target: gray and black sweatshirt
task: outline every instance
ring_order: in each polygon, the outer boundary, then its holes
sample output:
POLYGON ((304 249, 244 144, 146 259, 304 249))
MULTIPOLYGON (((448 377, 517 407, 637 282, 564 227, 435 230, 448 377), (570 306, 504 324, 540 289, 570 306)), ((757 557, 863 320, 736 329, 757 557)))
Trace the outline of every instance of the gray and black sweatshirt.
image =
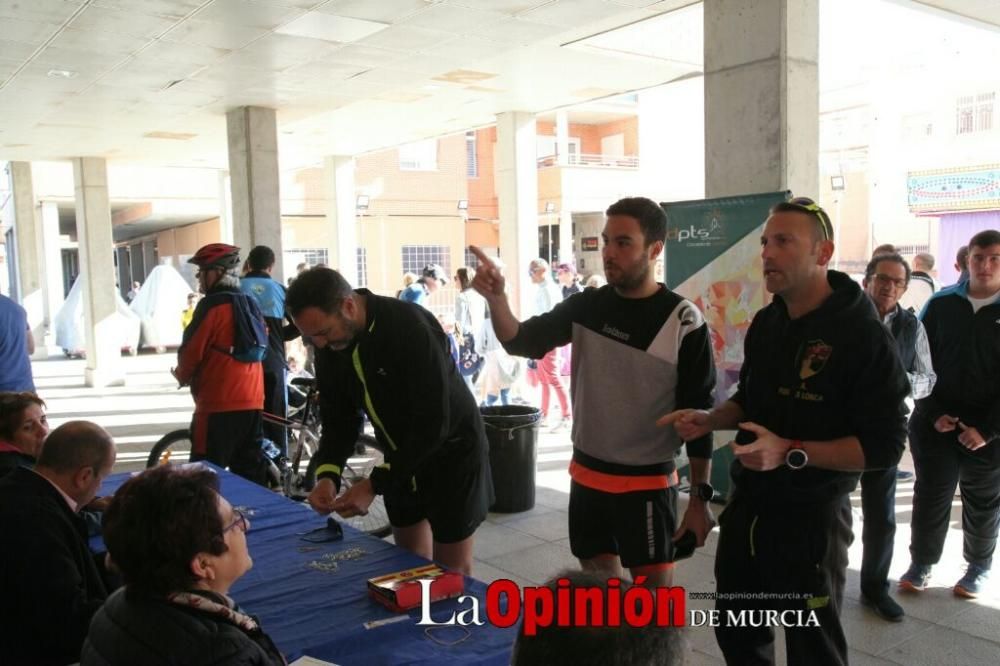
MULTIPOLYGON (((701 312, 693 304, 661 285, 654 295, 640 299, 623 298, 610 285, 572 295, 549 312, 523 321, 516 336, 503 345, 509 353, 539 359, 552 348, 572 342, 573 458, 569 471, 575 482, 610 493, 666 487, 676 483, 674 458, 682 443, 674 429, 656 427, 656 419, 677 408, 712 408, 715 373, 709 331, 701 312)), ((711 434, 687 443, 689 457, 711 458, 711 434)))

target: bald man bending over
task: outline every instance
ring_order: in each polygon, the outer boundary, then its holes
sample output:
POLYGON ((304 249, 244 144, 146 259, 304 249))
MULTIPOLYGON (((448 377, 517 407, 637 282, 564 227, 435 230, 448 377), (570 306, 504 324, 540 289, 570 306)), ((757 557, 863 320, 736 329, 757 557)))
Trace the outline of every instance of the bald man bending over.
POLYGON ((50 433, 34 469, 18 468, 0 481, 0 532, 3 536, 3 545, 0 549, 0 588, 5 598, 0 605, 0 664, 62 665, 79 661, 81 647, 94 613, 108 596, 98 568, 88 547, 85 524, 77 512, 95 497, 103 478, 110 473, 116 458, 115 446, 110 435, 101 427, 87 421, 72 421, 61 426, 50 433))

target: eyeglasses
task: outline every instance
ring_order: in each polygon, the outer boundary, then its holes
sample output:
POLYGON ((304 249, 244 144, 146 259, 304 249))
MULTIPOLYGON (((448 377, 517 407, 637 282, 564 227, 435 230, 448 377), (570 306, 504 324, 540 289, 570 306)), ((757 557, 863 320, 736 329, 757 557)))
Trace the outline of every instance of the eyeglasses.
POLYGON ((897 289, 902 289, 906 287, 907 283, 905 279, 895 278, 886 274, 878 273, 873 276, 873 277, 876 282, 886 286, 890 284, 897 289))
POLYGON ((236 517, 232 523, 223 530, 223 534, 227 533, 235 527, 239 525, 242 532, 247 533, 250 527, 250 522, 240 510, 234 509, 233 513, 236 517))
POLYGON ((833 228, 829 217, 825 210, 812 200, 806 197, 795 197, 786 203, 800 209, 810 214, 819 222, 823 237, 823 240, 833 240, 833 228))

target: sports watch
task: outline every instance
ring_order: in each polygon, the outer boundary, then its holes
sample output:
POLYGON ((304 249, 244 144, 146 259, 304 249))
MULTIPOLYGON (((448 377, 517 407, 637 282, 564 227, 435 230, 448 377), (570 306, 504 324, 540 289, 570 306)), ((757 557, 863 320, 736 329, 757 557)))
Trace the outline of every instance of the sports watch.
POLYGON ((794 470, 803 469, 808 463, 808 456, 804 448, 801 440, 793 440, 791 446, 786 453, 785 462, 788 467, 794 470))
POLYGON ((712 500, 715 492, 713 486, 709 483, 705 482, 705 483, 692 484, 690 492, 691 496, 699 499, 705 502, 708 502, 712 500))

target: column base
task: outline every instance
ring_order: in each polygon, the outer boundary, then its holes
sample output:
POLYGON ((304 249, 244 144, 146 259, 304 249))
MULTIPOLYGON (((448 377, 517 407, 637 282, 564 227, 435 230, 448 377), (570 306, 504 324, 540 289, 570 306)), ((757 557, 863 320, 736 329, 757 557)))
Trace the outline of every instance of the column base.
POLYGON ((86 368, 84 376, 86 386, 98 388, 102 387, 123 386, 127 385, 124 371, 120 369, 98 369, 86 368))

